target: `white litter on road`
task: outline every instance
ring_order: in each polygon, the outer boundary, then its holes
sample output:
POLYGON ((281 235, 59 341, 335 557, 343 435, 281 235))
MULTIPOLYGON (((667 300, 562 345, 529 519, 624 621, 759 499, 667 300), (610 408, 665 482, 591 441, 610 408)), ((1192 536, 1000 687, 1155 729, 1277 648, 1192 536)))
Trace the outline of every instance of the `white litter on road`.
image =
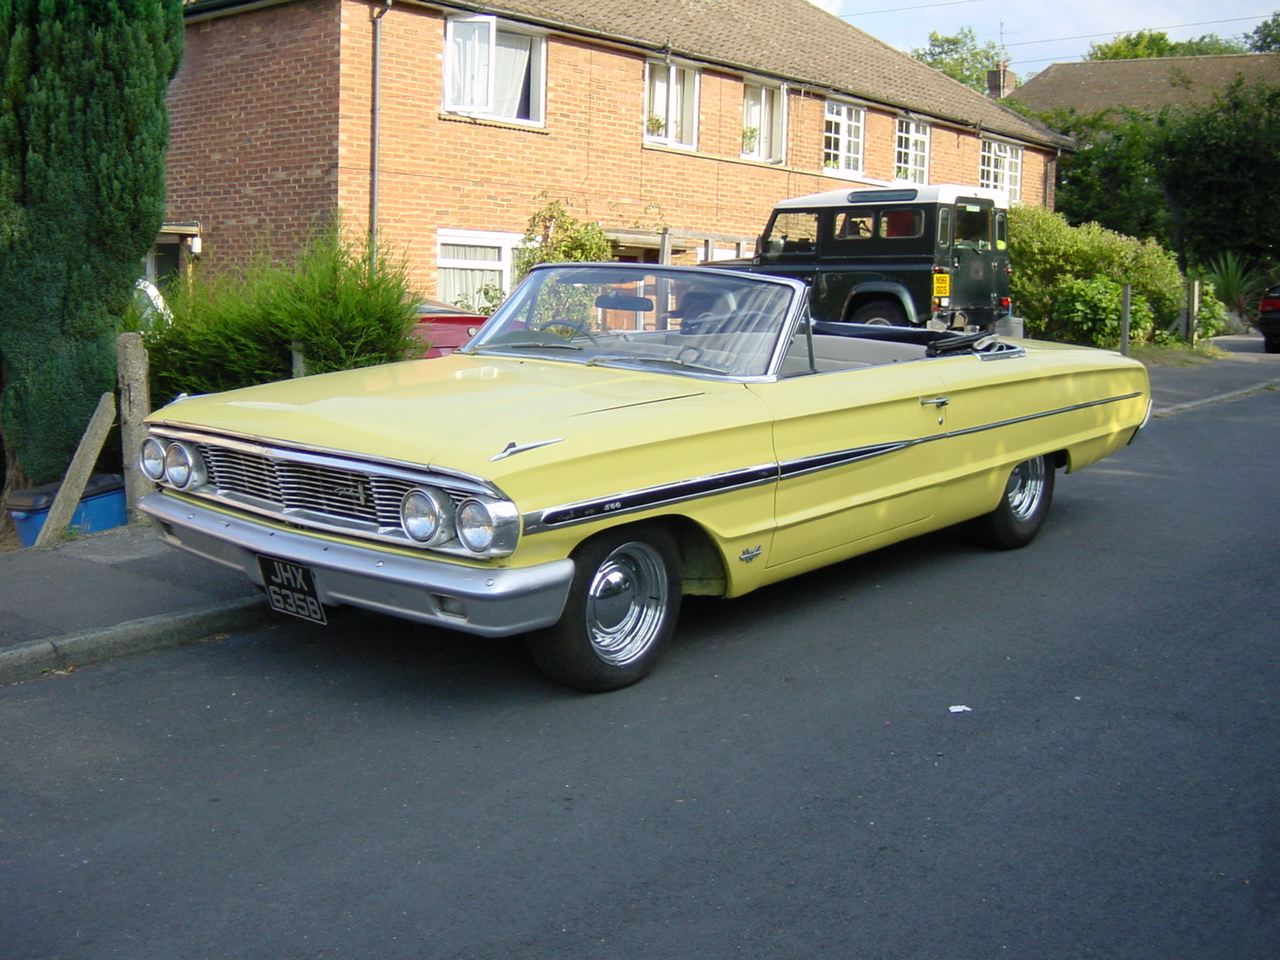
POLYGON ((953 705, 948 708, 951 713, 955 713, 972 712, 972 710, 969 706, 963 705, 953 705))

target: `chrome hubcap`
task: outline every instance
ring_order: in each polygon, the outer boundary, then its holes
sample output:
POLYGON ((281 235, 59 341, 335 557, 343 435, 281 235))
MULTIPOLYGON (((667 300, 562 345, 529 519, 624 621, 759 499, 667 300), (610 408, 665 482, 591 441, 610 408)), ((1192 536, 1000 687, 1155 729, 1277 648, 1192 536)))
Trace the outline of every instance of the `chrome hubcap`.
POLYGON ((656 639, 665 620, 668 579, 666 567, 659 552, 645 543, 633 542, 621 545, 605 558, 596 571, 587 592, 586 623, 590 640, 598 656, 607 663, 622 667, 640 657, 656 639))
POLYGON ((1026 520, 1034 514, 1042 499, 1045 487, 1046 465, 1043 457, 1038 457, 1019 464, 1011 474, 1006 490, 1006 497, 1012 515, 1018 520, 1026 520))

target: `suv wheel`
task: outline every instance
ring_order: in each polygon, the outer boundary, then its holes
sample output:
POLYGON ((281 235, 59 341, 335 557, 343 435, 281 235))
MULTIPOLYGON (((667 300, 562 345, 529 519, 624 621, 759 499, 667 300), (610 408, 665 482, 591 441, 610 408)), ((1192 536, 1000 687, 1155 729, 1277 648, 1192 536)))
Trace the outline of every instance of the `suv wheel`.
POLYGON ((873 301, 857 308, 849 318, 850 322, 874 325, 888 325, 899 326, 906 325, 906 315, 900 306, 890 301, 873 301))

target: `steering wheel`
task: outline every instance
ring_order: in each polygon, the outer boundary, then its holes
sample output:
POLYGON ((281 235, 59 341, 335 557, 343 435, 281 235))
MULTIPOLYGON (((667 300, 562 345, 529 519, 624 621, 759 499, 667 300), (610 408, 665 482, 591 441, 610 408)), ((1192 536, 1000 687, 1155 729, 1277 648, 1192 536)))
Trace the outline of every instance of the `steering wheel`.
MULTIPOLYGON (((565 318, 554 318, 535 328, 539 332, 555 332, 553 328, 562 328, 584 337, 594 343, 598 343, 597 339, 583 323, 565 318)), ((573 337, 562 334, 554 334, 566 340, 573 337)))

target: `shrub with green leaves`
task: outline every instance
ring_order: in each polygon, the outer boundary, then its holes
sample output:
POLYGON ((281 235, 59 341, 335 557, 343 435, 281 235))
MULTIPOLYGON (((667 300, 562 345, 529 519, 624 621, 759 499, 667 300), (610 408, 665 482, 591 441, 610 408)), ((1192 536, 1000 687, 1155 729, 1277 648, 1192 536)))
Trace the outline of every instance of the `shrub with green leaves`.
POLYGON ((1166 327, 1177 322, 1184 303, 1183 280, 1173 255, 1157 243, 1124 236, 1091 223, 1072 228, 1061 215, 1038 207, 1018 206, 1010 210, 1009 246, 1013 273, 1010 291, 1030 335, 1112 347, 1119 341, 1120 289, 1125 282, 1132 286, 1131 337, 1146 339, 1156 327, 1166 327), (1087 310, 1097 310, 1097 317, 1084 316, 1087 310))
POLYGON ((391 258, 385 249, 347 241, 336 226, 315 235, 292 265, 278 267, 260 256, 241 273, 197 278, 190 284, 178 283, 170 292, 171 320, 142 333, 149 353, 153 399, 160 404, 183 392, 205 394, 290 377, 294 348, 305 358, 307 373, 321 373, 401 360, 421 352, 421 345, 411 335, 418 298, 409 285, 404 260, 391 258))

